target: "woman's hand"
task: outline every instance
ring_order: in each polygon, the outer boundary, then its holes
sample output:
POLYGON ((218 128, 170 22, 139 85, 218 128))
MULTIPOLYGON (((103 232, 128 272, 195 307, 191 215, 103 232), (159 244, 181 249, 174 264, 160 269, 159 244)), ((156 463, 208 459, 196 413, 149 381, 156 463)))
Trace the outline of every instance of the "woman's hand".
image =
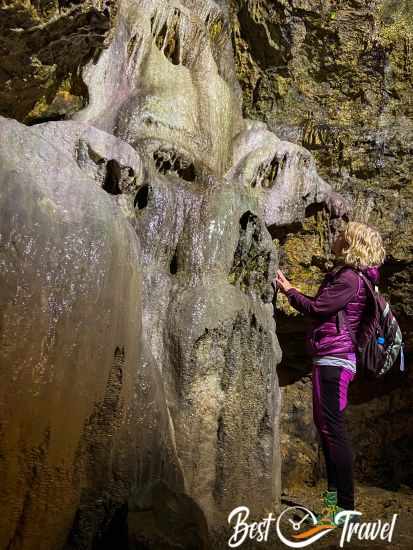
POLYGON ((281 271, 279 269, 274 280, 277 286, 281 291, 281 292, 286 293, 289 289, 293 288, 292 286, 281 271))

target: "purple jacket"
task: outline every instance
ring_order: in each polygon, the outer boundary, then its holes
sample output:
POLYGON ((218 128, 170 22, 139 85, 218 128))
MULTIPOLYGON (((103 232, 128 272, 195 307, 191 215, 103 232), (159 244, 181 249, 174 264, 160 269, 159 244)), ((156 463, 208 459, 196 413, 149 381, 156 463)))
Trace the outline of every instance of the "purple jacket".
MULTIPOLYGON (((347 324, 351 327, 353 334, 357 333, 358 326, 366 304, 368 290, 364 281, 355 271, 347 267, 340 269, 340 267, 327 273, 315 297, 313 298, 305 295, 293 288, 287 291, 287 295, 290 305, 302 313, 308 315, 314 320, 310 331, 307 336, 307 349, 311 356, 317 356, 331 355, 352 360, 356 359, 355 350, 347 324), (343 308, 348 322, 340 327, 337 312, 343 308)), ((379 280, 379 266, 364 269, 363 273, 368 277, 375 286, 379 280)))

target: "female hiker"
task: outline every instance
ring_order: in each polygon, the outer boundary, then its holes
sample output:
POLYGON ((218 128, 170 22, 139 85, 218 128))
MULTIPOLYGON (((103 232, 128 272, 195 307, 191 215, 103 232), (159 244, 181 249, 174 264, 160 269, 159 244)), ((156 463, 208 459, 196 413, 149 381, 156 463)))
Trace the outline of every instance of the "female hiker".
POLYGON ((354 379, 356 371, 356 355, 351 333, 356 334, 367 301, 368 291, 366 284, 355 270, 361 270, 376 285, 379 279, 379 266, 384 262, 385 252, 380 234, 374 229, 366 224, 350 221, 335 239, 332 248, 338 264, 325 277, 315 297, 308 297, 300 292, 290 284, 281 271, 278 271, 275 281, 279 289, 286 295, 291 306, 313 319, 313 325, 307 339, 307 348, 312 358, 313 417, 320 439, 326 466, 328 489, 323 493, 324 505, 322 514, 318 516, 318 522, 334 522, 334 515, 342 510, 354 510, 353 459, 351 448, 344 424, 344 411, 347 405, 348 384, 354 379), (345 313, 339 315, 340 310, 345 313))

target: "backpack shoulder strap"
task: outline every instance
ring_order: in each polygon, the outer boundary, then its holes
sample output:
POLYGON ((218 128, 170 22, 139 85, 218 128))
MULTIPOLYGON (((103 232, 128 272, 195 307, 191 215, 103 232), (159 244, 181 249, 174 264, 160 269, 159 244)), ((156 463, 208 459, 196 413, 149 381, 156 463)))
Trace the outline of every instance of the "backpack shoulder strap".
POLYGON ((364 281, 371 292, 375 295, 377 294, 375 288, 370 280, 365 274, 360 271, 356 270, 359 275, 364 281))
POLYGON ((344 323, 347 327, 352 341, 355 346, 357 345, 357 342, 354 334, 348 322, 347 321, 347 317, 344 309, 340 309, 337 314, 339 319, 339 326, 342 326, 344 323))
MULTIPOLYGON (((352 330, 349 323, 347 321, 347 317, 344 309, 339 310, 337 314, 339 319, 339 324, 345 324, 347 327, 351 338, 353 343, 357 348, 357 341, 355 335, 352 330)), ((358 274, 365 283, 371 294, 375 301, 377 294, 371 282, 368 277, 363 274, 360 270, 351 266, 343 266, 348 267, 358 274)))
POLYGON ((376 290, 377 288, 365 274, 360 270, 352 266, 345 266, 357 273, 366 284, 367 287, 373 296, 374 299, 377 295, 377 291, 376 290))

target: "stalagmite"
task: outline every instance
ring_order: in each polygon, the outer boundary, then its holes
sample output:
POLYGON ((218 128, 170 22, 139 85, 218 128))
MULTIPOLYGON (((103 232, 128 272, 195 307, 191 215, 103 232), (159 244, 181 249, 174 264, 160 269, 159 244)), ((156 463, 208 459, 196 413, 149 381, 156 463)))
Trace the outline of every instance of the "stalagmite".
POLYGON ((1 419, 5 422, 0 444, 3 503, 0 546, 6 548, 108 548, 125 536, 131 549, 146 541, 154 548, 169 535, 171 547, 208 548, 208 536, 225 528, 230 510, 244 502, 256 517, 279 507, 281 486, 279 420, 281 402, 276 367, 282 358, 273 315, 273 278, 279 262, 269 229, 304 219, 307 206, 334 203, 330 186, 318 175, 310 152, 278 138, 265 124, 243 118, 226 10, 211 0, 121 0, 106 48, 83 66, 81 75, 87 90, 87 105, 64 120, 46 121, 29 127, 4 117, 0 119, 1 194, 2 335, 1 419))

